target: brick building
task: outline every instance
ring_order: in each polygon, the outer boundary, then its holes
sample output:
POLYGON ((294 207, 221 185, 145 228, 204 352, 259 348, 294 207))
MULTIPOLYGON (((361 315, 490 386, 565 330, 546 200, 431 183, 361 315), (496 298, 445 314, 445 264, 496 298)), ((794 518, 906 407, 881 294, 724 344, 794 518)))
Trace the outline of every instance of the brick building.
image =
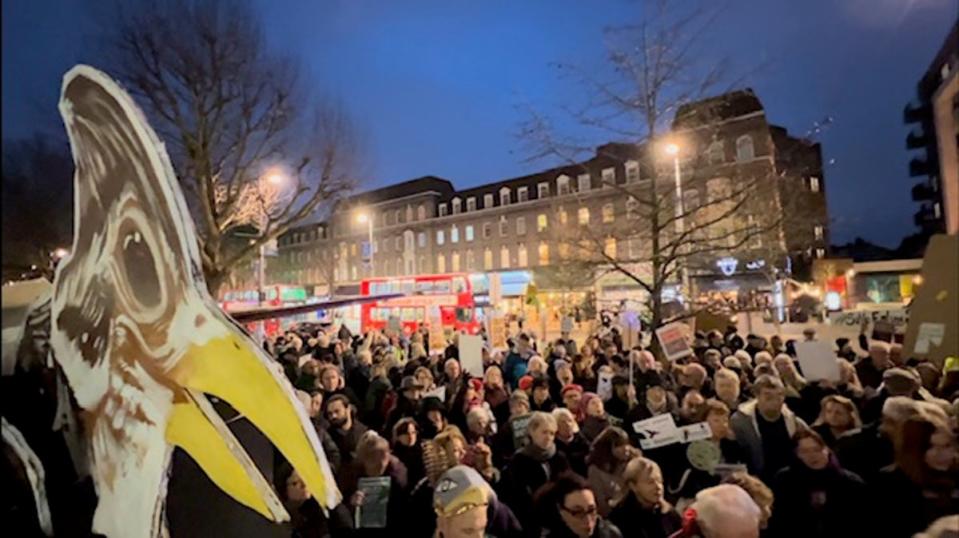
MULTIPOLYGON (((657 190, 673 191, 673 160, 664 158, 659 144, 614 144, 602 145, 591 158, 526 176, 493 182, 467 189, 457 189, 450 180, 428 176, 355 195, 338 204, 326 222, 299 227, 279 238, 280 258, 269 266, 269 281, 347 289, 364 277, 453 272, 495 272, 527 270, 545 277, 551 270, 567 266, 575 260, 604 265, 602 255, 579 260, 572 252, 590 236, 596 249, 602 249, 624 263, 645 264, 650 252, 644 231, 646 220, 638 217, 637 200, 633 195, 655 181, 657 190), (372 216, 374 266, 371 271, 364 254, 369 225, 358 218, 360 214, 372 216)), ((716 258, 733 256, 742 260, 741 271, 733 271, 733 279, 749 280, 745 266, 759 257, 796 262, 824 256, 829 242, 820 146, 789 136, 784 129, 769 124, 759 99, 748 89, 685 106, 678 111, 671 136, 683 147, 679 157, 684 204, 688 210, 719 196, 747 177, 758 191, 735 218, 752 223, 773 223, 747 242, 733 241, 702 256, 692 273, 696 289, 708 289, 716 279, 729 280, 730 274, 717 272, 716 258)), ((634 287, 609 273, 603 279, 586 279, 578 284, 595 289, 599 297, 634 294, 634 287)), ((691 227, 696 217, 708 221, 708 211, 699 216, 690 213, 691 227)), ((661 210, 672 214, 673 198, 661 210)))

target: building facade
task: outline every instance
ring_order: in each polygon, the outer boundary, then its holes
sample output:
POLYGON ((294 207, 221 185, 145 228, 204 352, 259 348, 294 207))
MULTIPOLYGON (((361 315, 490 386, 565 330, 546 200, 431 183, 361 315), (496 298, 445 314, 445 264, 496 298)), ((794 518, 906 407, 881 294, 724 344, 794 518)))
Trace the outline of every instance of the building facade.
POLYGON ((917 99, 906 106, 904 113, 904 123, 914 127, 907 136, 906 143, 907 150, 923 152, 909 161, 909 176, 923 179, 912 188, 912 198, 921 205, 913 218, 924 236, 946 232, 952 234, 959 232, 959 23, 956 23, 917 86, 917 99))
MULTIPOLYGON (((496 272, 528 270, 561 283, 562 272, 574 265, 609 267, 611 260, 642 272, 652 256, 649 216, 642 202, 651 200, 665 220, 675 216, 675 160, 663 155, 661 144, 606 144, 589 159, 526 176, 498 181, 467 189, 457 189, 449 180, 428 176, 356 195, 339 203, 325 222, 293 229, 279 239, 279 258, 269 265, 269 281, 347 290, 365 277, 454 272, 496 272), (369 263, 370 222, 372 226, 372 267, 369 263)), ((708 290, 714 280, 748 280, 747 270, 760 260, 781 266, 825 256, 829 239, 820 146, 789 136, 784 129, 768 124, 762 104, 749 89, 692 104, 679 110, 670 136, 682 149, 677 155, 686 229, 708 234, 713 228, 725 226, 729 233, 696 244, 710 245, 687 256, 694 289, 708 290), (732 257, 742 262, 733 272, 717 261, 732 257), (728 218, 713 223, 711 217, 725 206, 728 218), (729 194, 748 184, 741 199, 729 194), (741 232, 751 226, 758 231, 746 238, 741 232)), ((634 296, 639 287, 606 271, 605 281, 571 275, 567 287, 595 287, 599 296, 634 296)))

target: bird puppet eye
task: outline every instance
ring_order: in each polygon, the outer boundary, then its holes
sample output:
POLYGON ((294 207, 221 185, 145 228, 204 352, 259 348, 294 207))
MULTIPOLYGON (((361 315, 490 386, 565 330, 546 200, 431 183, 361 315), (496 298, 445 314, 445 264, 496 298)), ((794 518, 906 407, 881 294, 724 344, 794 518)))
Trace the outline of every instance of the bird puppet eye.
POLYGON ((154 257, 149 244, 142 235, 140 231, 135 230, 126 234, 123 239, 122 258, 127 280, 132 284, 131 289, 136 299, 145 307, 154 307, 160 304, 162 291, 157 272, 154 257))

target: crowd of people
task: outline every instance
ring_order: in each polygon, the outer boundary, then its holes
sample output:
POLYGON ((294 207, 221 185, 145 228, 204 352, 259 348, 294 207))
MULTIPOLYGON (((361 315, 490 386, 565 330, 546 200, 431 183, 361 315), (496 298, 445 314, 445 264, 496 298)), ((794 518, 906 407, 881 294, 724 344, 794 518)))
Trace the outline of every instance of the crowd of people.
POLYGON ((805 379, 792 342, 777 336, 739 335, 735 328, 695 335, 691 355, 669 363, 642 346, 625 350, 618 329, 607 327, 579 343, 566 334, 547 343, 524 331, 509 340, 509 350, 483 350, 483 375, 463 369, 455 335, 444 349, 431 349, 425 330, 409 335, 291 330, 264 345, 282 365, 311 418, 344 498, 340 506, 323 513, 291 466, 281 462, 275 485, 293 518, 294 536, 551 537, 731 537, 886 536, 895 538, 959 528, 959 458, 956 411, 959 400, 959 365, 949 359, 944 368, 906 356, 901 346, 867 339, 835 341, 839 381, 805 379), (695 438, 657 439, 645 425, 674 423, 676 431, 701 431, 695 438))

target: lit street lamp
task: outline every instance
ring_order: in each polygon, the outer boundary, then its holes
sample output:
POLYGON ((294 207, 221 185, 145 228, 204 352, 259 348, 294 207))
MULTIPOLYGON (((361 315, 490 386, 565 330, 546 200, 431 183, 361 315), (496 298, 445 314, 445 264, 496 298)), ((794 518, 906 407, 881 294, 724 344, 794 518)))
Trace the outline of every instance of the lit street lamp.
MULTIPOLYGON (((676 202, 675 207, 675 218, 677 237, 681 236, 684 232, 684 214, 679 156, 681 148, 675 143, 670 142, 665 144, 663 148, 666 154, 673 157, 676 202)), ((692 301, 692 290, 690 286, 687 264, 687 260, 684 259, 680 268, 682 285, 689 300, 692 301)))
POLYGON ((370 276, 374 276, 374 258, 373 235, 373 219, 366 213, 360 213, 357 217, 357 221, 362 224, 367 224, 368 232, 369 263, 370 267, 370 276))

